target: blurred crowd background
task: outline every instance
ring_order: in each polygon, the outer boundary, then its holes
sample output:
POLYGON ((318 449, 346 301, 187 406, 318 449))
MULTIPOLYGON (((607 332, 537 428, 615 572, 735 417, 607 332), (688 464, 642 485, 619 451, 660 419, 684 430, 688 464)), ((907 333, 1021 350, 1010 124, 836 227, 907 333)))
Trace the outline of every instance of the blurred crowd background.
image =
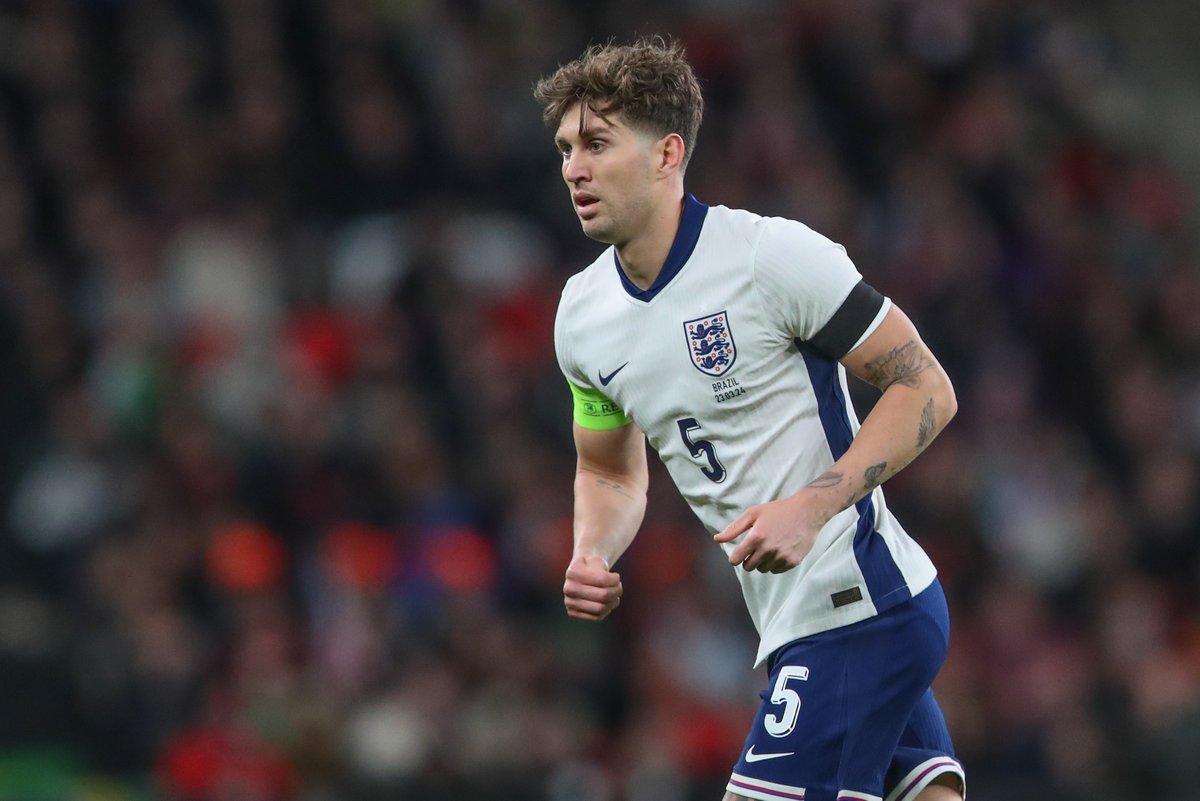
POLYGON ((1024 0, 683 0, 653 4, 556 0, 6 0, 0 4, 0 793, 3 801, 511 801, 717 801, 766 679, 751 667, 756 642, 731 571, 656 465, 647 522, 621 565, 628 601, 602 626, 568 621, 559 594, 570 547, 572 462, 569 395, 554 363, 550 328, 561 283, 600 249, 580 234, 530 85, 592 42, 662 31, 683 40, 702 78, 709 106, 687 181, 700 200, 793 217, 844 243, 868 280, 911 314, 955 381, 962 411, 932 448, 886 487, 892 508, 934 557, 951 598, 954 641, 936 687, 970 777, 972 801, 1200 799, 1200 267, 1193 185, 1161 148, 1120 131, 1173 131, 1173 117, 1113 99, 1132 62, 1113 3, 1024 0))

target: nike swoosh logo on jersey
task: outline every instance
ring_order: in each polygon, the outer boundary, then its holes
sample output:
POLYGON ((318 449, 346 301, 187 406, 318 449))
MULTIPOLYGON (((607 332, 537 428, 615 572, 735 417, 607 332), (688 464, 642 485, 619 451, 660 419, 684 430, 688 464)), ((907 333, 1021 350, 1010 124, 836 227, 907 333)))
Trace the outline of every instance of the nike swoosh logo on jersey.
POLYGON ((794 752, 755 754, 753 744, 745 756, 745 762, 750 763, 779 758, 794 755, 794 752))
POLYGON ((602 386, 607 386, 611 381, 629 362, 626 362, 608 375, 606 376, 598 372, 599 379, 602 386))

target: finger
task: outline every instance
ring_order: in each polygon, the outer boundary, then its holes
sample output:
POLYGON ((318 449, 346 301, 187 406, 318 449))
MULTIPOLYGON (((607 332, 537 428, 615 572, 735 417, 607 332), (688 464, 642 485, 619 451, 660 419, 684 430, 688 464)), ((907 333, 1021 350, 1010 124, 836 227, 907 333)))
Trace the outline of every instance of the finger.
POLYGON ((569 615, 579 617, 586 617, 597 618, 606 613, 609 608, 607 604, 589 601, 569 600, 564 605, 569 615))
POLYGON ((611 571, 581 566, 577 563, 573 563, 566 571, 565 578, 569 581, 574 581, 580 584, 603 587, 613 587, 620 584, 620 574, 611 571))
POLYGON ((786 560, 779 560, 772 568, 770 572, 777 574, 786 572, 796 567, 796 565, 786 560))
POLYGON ((611 572, 611 565, 608 560, 601 556, 596 554, 575 554, 567 568, 599 573, 607 573, 611 572))
POLYGON ((744 569, 748 571, 768 572, 773 565, 781 559, 777 551, 769 546, 765 543, 761 543, 741 564, 744 569))
POLYGON ((752 526, 755 518, 752 510, 747 510, 734 520, 723 530, 714 536, 714 540, 719 543, 725 543, 734 540, 752 526))
POLYGON ((777 568, 787 563, 784 560, 776 558, 771 559, 764 559, 754 568, 761 573, 772 573, 783 572, 777 568))
POLYGON ((729 561, 731 565, 739 565, 744 563, 747 559, 753 555, 760 543, 760 539, 752 533, 744 538, 729 554, 729 561))
POLYGON ((741 567, 748 572, 757 570, 766 557, 763 555, 756 552, 751 554, 741 563, 741 567))
POLYGON ((564 586, 564 596, 574 599, 604 603, 620 597, 622 589, 619 584, 615 587, 600 587, 572 582, 567 582, 564 586))
POLYGON ((598 620, 607 616, 621 602, 618 597, 605 602, 598 602, 573 599, 567 599, 564 604, 569 616, 583 619, 598 620))
POLYGON ((608 560, 601 556, 593 554, 593 555, 584 556, 582 561, 586 564, 602 569, 605 572, 611 572, 611 565, 608 560))
POLYGON ((591 621, 597 621, 602 620, 605 615, 570 609, 567 609, 567 613, 569 617, 576 619, 591 621))

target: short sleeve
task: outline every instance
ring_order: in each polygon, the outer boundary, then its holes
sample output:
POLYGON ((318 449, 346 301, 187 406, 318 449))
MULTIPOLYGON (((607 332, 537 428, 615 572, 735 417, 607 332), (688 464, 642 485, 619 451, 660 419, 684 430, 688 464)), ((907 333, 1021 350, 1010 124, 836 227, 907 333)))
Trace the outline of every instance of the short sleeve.
POLYGON ((775 313, 786 335, 833 359, 839 359, 856 346, 880 323, 890 303, 865 281, 843 247, 798 222, 777 218, 766 219, 755 253, 755 283, 766 303, 775 313))
POLYGON ((579 386, 587 384, 582 372, 575 366, 570 346, 569 336, 567 330, 567 319, 569 315, 565 308, 567 303, 566 296, 566 290, 564 296, 559 305, 555 319, 554 330, 554 340, 555 354, 560 370, 567 381, 574 385, 579 386))
POLYGON ((574 362, 566 321, 569 314, 564 313, 565 297, 561 302, 555 319, 554 336, 555 350, 560 369, 568 383, 573 401, 573 418, 581 427, 593 430, 607 430, 621 427, 630 423, 622 408, 596 388, 581 369, 574 362))

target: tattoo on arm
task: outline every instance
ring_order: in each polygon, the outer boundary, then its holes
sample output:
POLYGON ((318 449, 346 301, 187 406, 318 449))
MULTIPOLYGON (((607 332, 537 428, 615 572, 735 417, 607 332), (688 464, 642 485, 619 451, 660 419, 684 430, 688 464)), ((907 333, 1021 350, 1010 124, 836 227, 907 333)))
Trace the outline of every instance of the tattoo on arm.
POLYGON ((923 408, 920 420, 917 438, 917 448, 924 448, 933 438, 936 432, 936 422, 934 412, 934 402, 931 397, 923 408))
POLYGON ((883 357, 866 363, 866 380, 881 390, 886 390, 890 385, 898 383, 911 388, 918 388, 921 383, 920 373, 932 366, 932 362, 925 356, 924 350, 915 340, 910 340, 904 344, 893 349, 883 357))
POLYGON ((887 462, 881 462, 867 468, 864 474, 865 484, 865 488, 870 490, 877 486, 881 483, 883 474, 887 467, 887 462))
POLYGON ((827 471, 817 478, 810 482, 807 486, 811 488, 822 489, 831 488, 841 483, 844 477, 843 473, 831 471, 827 471))
POLYGON ((595 481, 596 486, 608 488, 628 497, 635 497, 633 493, 624 485, 618 482, 611 481, 603 478, 597 478, 595 481))

